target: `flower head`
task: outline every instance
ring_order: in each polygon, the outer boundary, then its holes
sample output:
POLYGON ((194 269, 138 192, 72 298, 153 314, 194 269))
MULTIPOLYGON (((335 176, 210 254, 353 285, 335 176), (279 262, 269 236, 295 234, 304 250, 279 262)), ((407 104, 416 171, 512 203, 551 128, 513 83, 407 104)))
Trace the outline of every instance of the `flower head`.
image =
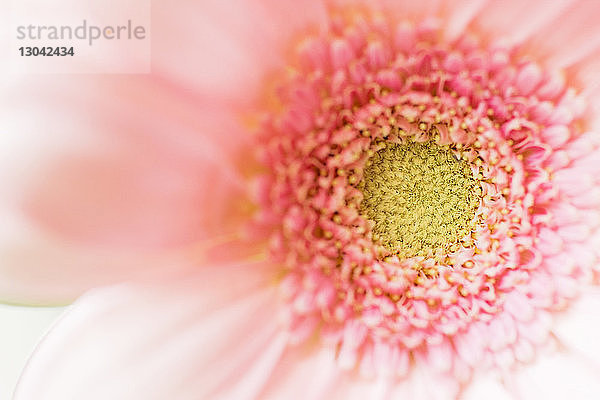
MULTIPOLYGON (((149 211, 168 209, 163 220, 116 219, 117 233, 139 231, 142 245, 156 249, 203 239, 202 245, 152 260, 152 268, 87 276, 79 287, 126 279, 144 280, 87 294, 46 340, 24 376, 20 398, 35 398, 34 379, 52 383, 50 397, 76 396, 81 387, 65 385, 71 367, 86 364, 73 352, 62 367, 49 370, 72 334, 80 335, 86 362, 100 368, 145 344, 166 342, 147 364, 136 360, 127 372, 146 388, 125 389, 118 381, 102 388, 102 396, 165 396, 171 391, 184 397, 269 398, 319 397, 352 398, 361 396, 456 397, 481 370, 508 372, 534 359, 553 331, 553 314, 566 309, 582 288, 596 280, 599 255, 600 198, 596 187, 600 142, 590 110, 598 110, 593 68, 597 45, 569 45, 569 37, 586 38, 579 28, 569 34, 548 28, 562 11, 575 21, 590 10, 557 2, 531 13, 500 2, 463 2, 436 4, 428 1, 417 4, 349 5, 324 7, 309 15, 314 28, 289 29, 276 20, 271 38, 282 36, 293 55, 281 52, 287 67, 264 61, 238 73, 248 79, 262 65, 266 88, 242 85, 240 76, 228 87, 226 73, 216 70, 195 82, 200 99, 170 85, 187 74, 161 65, 149 81, 126 81, 135 98, 163 115, 147 125, 132 117, 135 134, 127 137, 128 150, 150 138, 161 146, 148 146, 156 156, 132 158, 143 181, 185 202, 158 201, 149 211), (92 352, 88 343, 101 339, 90 320, 100 319, 117 344, 111 359, 92 352), (176 367, 153 392, 152 377, 175 363, 176 367), (158 317, 175 330, 167 332, 152 327, 158 317), (546 32, 556 38, 556 44, 538 43, 546 32), (315 381, 307 395, 296 388, 315 381), (171 235, 152 234, 163 225, 171 235), (420 382, 433 378, 437 385, 424 387, 420 382), (148 168, 157 160, 168 170, 148 168), (252 200, 239 201, 248 188, 252 200)), ((94 229, 90 242, 124 245, 128 257, 139 248, 139 241, 94 229)), ((80 223, 50 218, 53 227, 81 239, 80 223)), ((42 220, 61 215, 54 207, 29 207, 42 220)), ((253 28, 265 21, 252 9, 241 20, 253 28)), ((254 31, 235 27, 242 48, 252 47, 244 36, 254 31)), ((92 192, 101 195, 123 193, 109 185, 92 192)), ((225 22, 221 9, 215 5, 206 9, 225 22)), ((227 52, 224 38, 217 46, 205 48, 227 52)), ((84 220, 101 227, 105 226, 88 216, 84 220)))
POLYGON ((599 145, 597 135, 581 130, 584 101, 562 81, 509 46, 482 42, 473 31, 449 41, 439 29, 439 22, 428 19, 412 24, 394 16, 367 14, 362 10, 333 16, 332 27, 322 36, 307 38, 299 47, 298 66, 280 88, 283 112, 267 119, 261 128, 261 157, 268 171, 263 176, 260 196, 264 223, 272 225, 271 251, 289 270, 283 284, 292 331, 305 336, 316 331, 339 348, 338 358, 342 367, 406 375, 410 358, 430 358, 430 363, 464 381, 479 363, 503 367, 531 359, 536 345, 549 332, 548 313, 563 308, 575 287, 591 279, 597 253, 588 236, 596 229, 600 215, 594 195, 575 183, 582 170, 579 148, 594 158, 599 145), (374 362, 374 353, 386 347, 387 362, 374 362), (584 250, 589 255, 586 261, 577 256, 584 250), (574 216, 585 209, 586 220, 574 216))

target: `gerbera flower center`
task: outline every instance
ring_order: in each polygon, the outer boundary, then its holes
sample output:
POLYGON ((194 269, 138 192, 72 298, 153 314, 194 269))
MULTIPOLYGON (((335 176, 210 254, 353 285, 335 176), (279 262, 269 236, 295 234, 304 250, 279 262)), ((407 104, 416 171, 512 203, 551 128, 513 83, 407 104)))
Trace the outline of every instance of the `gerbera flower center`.
POLYGON ((447 252, 450 246, 471 233, 475 212, 479 204, 479 198, 475 192, 477 182, 467 161, 458 158, 449 148, 445 148, 431 141, 423 143, 408 142, 401 144, 389 143, 382 149, 376 152, 368 161, 359 188, 364 196, 360 209, 365 216, 374 223, 374 238, 391 251, 403 257, 424 256, 431 256, 441 249, 447 252))
POLYGON ((600 194, 585 185, 573 185, 571 180, 582 175, 591 183, 590 169, 598 163, 581 159, 598 148, 597 136, 579 132, 584 108, 576 91, 534 62, 519 58, 519 52, 500 43, 485 43, 472 34, 447 42, 432 20, 413 25, 382 15, 368 16, 362 11, 334 19, 330 30, 299 43, 298 62, 278 88, 278 108, 261 123, 260 158, 266 171, 256 188, 261 207, 259 222, 272 229, 269 244, 273 260, 283 263, 287 273, 281 283, 290 330, 299 341, 316 332, 337 346, 340 365, 351 369, 359 365, 367 371, 387 353, 394 368, 406 372, 410 361, 429 356, 462 379, 468 379, 469 369, 481 366, 474 353, 491 357, 487 362, 507 366, 532 350, 538 332, 547 333, 547 312, 564 304, 578 281, 588 278, 596 256, 581 244, 594 236, 586 221, 595 226, 600 219, 586 216, 600 199, 600 194), (565 252, 582 255, 579 261, 564 256, 565 252), (586 208, 585 214, 578 214, 577 207, 586 208))

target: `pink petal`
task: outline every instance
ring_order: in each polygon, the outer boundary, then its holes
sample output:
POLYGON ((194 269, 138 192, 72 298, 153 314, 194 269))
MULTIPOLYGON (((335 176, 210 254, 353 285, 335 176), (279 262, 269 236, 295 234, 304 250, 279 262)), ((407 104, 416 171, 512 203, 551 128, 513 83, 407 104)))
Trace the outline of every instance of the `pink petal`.
POLYGON ((489 1, 490 0, 475 0, 473 1, 463 1, 451 7, 450 18, 449 16, 445 31, 448 39, 454 39, 460 36, 480 11, 481 12, 489 1))
POLYGON ((325 394, 333 390, 341 372, 336 363, 334 352, 332 348, 316 348, 312 345, 289 348, 284 355, 260 397, 266 399, 286 399, 293 400, 325 398, 325 394))
POLYGON ((241 219, 245 219, 246 187, 235 166, 245 130, 238 122, 238 116, 222 105, 191 96, 185 91, 155 78, 126 76, 96 77, 60 76, 46 83, 33 76, 2 94, 14 95, 11 103, 2 101, 2 113, 7 115, 7 132, 2 138, 0 215, 13 223, 4 223, 0 234, 1 276, 12 284, 0 294, 13 300, 31 302, 46 301, 61 302, 90 287, 126 279, 145 269, 151 270, 158 265, 152 258, 164 260, 173 256, 175 249, 188 248, 204 240, 239 233, 241 219))
POLYGON ((513 348, 515 359, 523 363, 529 363, 533 361, 535 356, 535 352, 536 350, 530 342, 524 339, 522 339, 516 343, 513 348))
POLYGON ((388 361, 386 356, 379 354, 370 359, 372 371, 361 371, 361 375, 353 371, 342 371, 335 356, 335 348, 324 347, 311 343, 287 350, 273 374, 265 390, 258 398, 271 400, 286 399, 330 399, 334 400, 371 399, 411 398, 413 387, 411 378, 397 378, 393 371, 386 367, 388 361), (367 372, 369 376, 364 376, 363 372, 367 372))
MULTIPOLYGON (((491 38, 510 45, 522 45, 521 54, 535 55, 539 60, 546 60, 550 66, 560 68, 576 66, 574 73, 598 62, 597 54, 600 47, 600 28, 596 21, 600 6, 599 2, 587 1, 561 0, 549 2, 541 0, 525 1, 507 0, 505 1, 469 2, 453 4, 447 12, 450 16, 448 29, 451 36, 459 35, 457 30, 466 25, 465 20, 491 38), (558 24, 562 29, 555 29, 558 24)), ((598 68, 589 68, 593 75, 598 68)), ((582 79, 588 86, 590 79, 582 79)))
POLYGON ((227 2, 215 0, 180 3, 176 5, 158 2, 153 4, 152 39, 152 53, 157 56, 153 59, 153 72, 177 83, 188 89, 192 89, 214 97, 246 102, 253 99, 255 93, 259 93, 265 73, 284 64, 284 58, 290 42, 299 31, 318 24, 323 25, 326 12, 324 3, 312 1, 303 4, 302 12, 298 12, 297 4, 289 0, 263 0, 255 2, 227 2))
POLYGON ((543 1, 529 1, 525 2, 516 0, 510 0, 501 2, 493 1, 489 1, 486 6, 480 9, 480 12, 474 20, 477 26, 487 33, 489 32, 494 39, 505 39, 512 44, 521 44, 532 36, 537 34, 542 28, 554 22, 561 16, 561 12, 570 4, 569 0, 554 1, 550 3, 543 1))
POLYGON ((441 372, 445 372, 449 371, 452 366, 452 355, 453 350, 450 342, 445 340, 441 344, 437 345, 430 345, 428 348, 428 364, 432 366, 435 370, 441 372))
POLYGON ((347 373, 343 378, 339 380, 331 391, 327 393, 325 399, 340 400, 361 400, 365 399, 382 400, 390 398, 398 398, 397 392, 401 393, 401 396, 406 396, 407 391, 407 382, 393 382, 390 378, 384 377, 378 377, 370 379, 361 378, 347 373))
POLYGON ((526 96, 530 94, 537 86, 541 81, 543 72, 541 68, 538 64, 534 63, 529 63, 520 69, 517 75, 515 84, 520 93, 526 96))
POLYGON ((0 292, 3 300, 15 303, 38 304, 65 304, 90 287, 132 278, 136 276, 150 277, 162 273, 174 273, 191 267, 191 259, 186 260, 183 254, 176 255, 165 253, 147 252, 140 254, 135 254, 117 251, 105 251, 77 246, 67 241, 58 239, 19 224, 12 224, 9 228, 5 226, 1 235, 2 243, 0 254, 2 261, 0 265, 0 292))
POLYGON ((456 336, 454 340, 455 347, 458 354, 469 366, 476 367, 483 356, 483 346, 486 339, 483 332, 481 326, 476 326, 474 325, 464 333, 456 336))
POLYGON ((553 148, 558 148, 568 141, 570 137, 570 132, 566 126, 562 125, 554 125, 547 128, 540 133, 545 142, 549 144, 553 148))
POLYGON ((535 311, 531 305, 530 300, 524 295, 520 293, 515 290, 508 295, 504 305, 505 310, 509 312, 513 317, 520 321, 529 321, 533 318, 535 311))
MULTIPOLYGON (((198 230, 219 228, 223 214, 219 214, 219 204, 242 190, 241 181, 232 165, 239 140, 231 141, 232 137, 243 137, 247 131, 236 122, 237 116, 216 104, 212 105, 199 98, 192 98, 183 90, 150 78, 140 80, 72 81, 68 79, 37 94, 43 104, 54 104, 51 108, 62 121, 68 121, 68 113, 74 113, 80 117, 68 122, 40 119, 31 134, 35 138, 57 131, 81 136, 83 144, 76 149, 60 148, 49 152, 55 158, 39 164, 37 169, 21 179, 24 183, 22 203, 26 210, 60 234, 98 243, 108 241, 112 244, 138 244, 150 246, 179 244, 199 239, 198 230), (207 226, 207 219, 212 219, 212 226, 207 226)), ((32 108, 38 101, 22 95, 23 107, 32 108)))
POLYGON ((489 373, 487 374, 481 374, 475 377, 473 381, 468 385, 460 398, 463 400, 478 400, 482 399, 491 400, 506 400, 511 398, 510 394, 502 383, 500 377, 493 376, 493 375, 489 373))
POLYGON ((551 24, 536 34, 537 39, 532 45, 541 47, 548 55, 548 64, 553 67, 564 68, 575 66, 578 68, 581 61, 588 62, 588 56, 597 57, 600 46, 600 40, 596 16, 600 10, 600 6, 597 2, 577 1, 570 1, 571 5, 559 16, 561 29, 556 31, 551 24))
POLYGON ((84 398, 88 399, 131 398, 147 399, 254 398, 260 391, 284 351, 287 340, 277 321, 277 295, 271 283, 273 275, 260 270, 256 265, 244 265, 222 272, 222 268, 181 281, 167 281, 161 287, 122 285, 93 291, 76 302, 37 348, 21 378, 15 399, 53 399, 84 398), (245 280, 253 274, 260 278, 245 280))
POLYGON ((437 400, 452 399, 457 397, 460 389, 459 384, 455 379, 448 374, 437 374, 425 365, 417 365, 413 373, 407 378, 411 381, 407 384, 411 390, 409 395, 401 398, 420 399, 437 400))

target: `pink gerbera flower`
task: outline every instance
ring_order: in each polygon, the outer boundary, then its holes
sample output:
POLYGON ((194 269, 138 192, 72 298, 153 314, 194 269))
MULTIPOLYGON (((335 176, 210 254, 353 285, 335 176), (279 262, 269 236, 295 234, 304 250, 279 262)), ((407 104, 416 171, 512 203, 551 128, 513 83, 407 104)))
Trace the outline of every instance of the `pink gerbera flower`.
POLYGON ((324 4, 266 1, 235 6, 218 2, 153 8, 154 74, 147 76, 59 77, 50 85, 45 77, 27 77, 1 111, 11 113, 11 130, 28 139, 43 131, 45 142, 34 141, 18 151, 18 162, 30 154, 35 162, 3 173, 12 181, 2 248, 2 293, 10 302, 66 302, 89 288, 125 282, 93 290, 79 299, 39 346, 23 375, 16 399, 140 398, 226 399, 480 398, 503 392, 522 398, 600 397, 596 365, 600 357, 597 318, 589 313, 600 303, 597 287, 600 214, 600 134, 593 132, 598 126, 599 3, 593 2, 400 2, 324 4), (35 98, 50 109, 45 115, 17 112, 35 98), (186 37, 185 47, 174 46, 186 37))

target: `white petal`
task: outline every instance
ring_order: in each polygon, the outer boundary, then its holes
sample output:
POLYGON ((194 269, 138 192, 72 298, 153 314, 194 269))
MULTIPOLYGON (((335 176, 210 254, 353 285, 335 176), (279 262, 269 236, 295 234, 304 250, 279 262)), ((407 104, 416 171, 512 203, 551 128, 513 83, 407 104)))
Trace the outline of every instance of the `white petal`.
POLYGON ((556 325, 553 330, 560 343, 566 346, 567 350, 572 350, 600 364, 600 288, 596 287, 592 287, 584 291, 581 295, 564 313, 556 318, 556 325))
POLYGON ((341 372, 336 362, 333 348, 313 348, 316 346, 301 346, 289 349, 282 358, 260 398, 272 400, 284 399, 289 400, 316 399, 324 398, 334 387, 339 378, 341 372))
POLYGON ((217 272, 215 281, 210 275, 173 284, 166 283, 162 287, 122 285, 90 292, 75 303, 40 345, 32 357, 21 379, 15 399, 164 399, 168 398, 187 399, 216 398, 251 398, 260 391, 285 348, 286 340, 277 319, 277 299, 275 287, 269 286, 244 285, 244 274, 228 276, 231 283, 229 291, 217 272))
POLYGON ((567 352, 556 352, 551 355, 541 355, 533 364, 523 368, 514 375, 514 388, 520 398, 525 399, 546 399, 550 400, 557 399, 600 399, 600 371, 597 365, 592 364, 583 358, 567 352))
POLYGON ((501 382, 500 377, 491 373, 487 373, 474 377, 473 381, 468 385, 460 397, 460 400, 478 400, 482 399, 491 400, 512 400, 514 399, 501 382))

